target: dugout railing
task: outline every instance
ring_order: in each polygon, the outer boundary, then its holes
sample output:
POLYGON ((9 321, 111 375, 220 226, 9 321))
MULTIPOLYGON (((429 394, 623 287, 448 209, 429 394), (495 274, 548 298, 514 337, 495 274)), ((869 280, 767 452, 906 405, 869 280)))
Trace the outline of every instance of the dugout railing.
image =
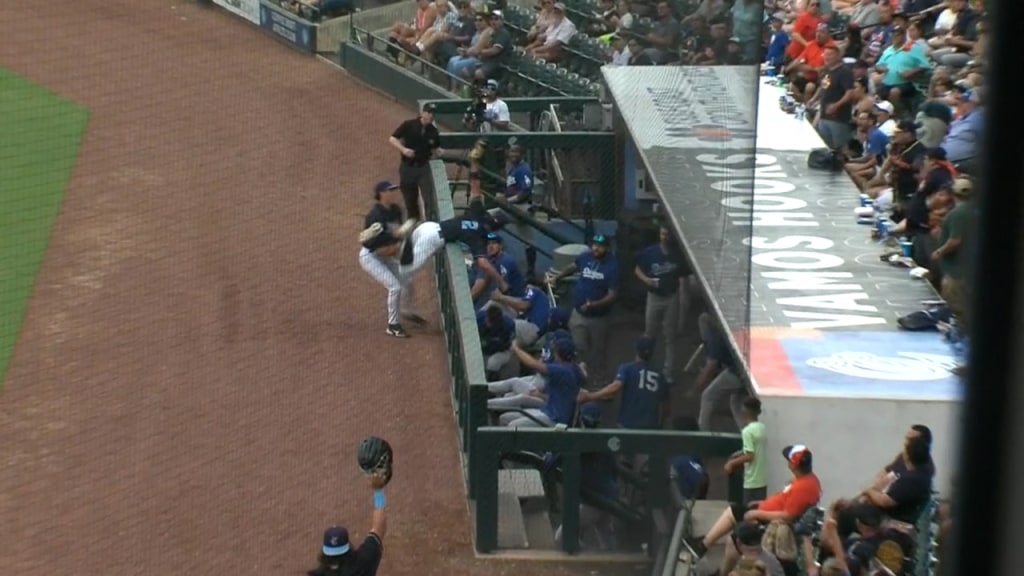
MULTIPOLYGON (((669 458, 682 454, 696 455, 706 459, 724 458, 742 448, 741 438, 735 434, 691 433, 664 431, 632 431, 612 429, 523 430, 490 426, 487 405, 488 392, 474 306, 471 298, 467 264, 463 250, 458 245, 449 245, 435 259, 435 268, 444 335, 449 354, 452 400, 467 488, 467 495, 475 512, 473 531, 477 552, 490 553, 498 551, 498 473, 505 455, 518 452, 559 454, 561 462, 561 485, 558 523, 566 534, 575 534, 579 526, 580 485, 582 481, 581 459, 585 454, 604 453, 617 455, 644 454, 648 456, 648 475, 645 484, 644 504, 651 517, 674 518, 675 507, 670 490, 669 458)), ((425 195, 428 215, 435 219, 449 218, 457 214, 451 196, 443 192, 449 189, 447 169, 443 160, 434 160, 430 189, 425 195)), ((568 554, 579 553, 579 539, 562 537, 561 549, 568 554)), ((739 498, 742 490, 741 477, 730 477, 729 498, 739 498)), ((651 526, 651 530, 661 530, 666 538, 671 532, 671 525, 651 526)))

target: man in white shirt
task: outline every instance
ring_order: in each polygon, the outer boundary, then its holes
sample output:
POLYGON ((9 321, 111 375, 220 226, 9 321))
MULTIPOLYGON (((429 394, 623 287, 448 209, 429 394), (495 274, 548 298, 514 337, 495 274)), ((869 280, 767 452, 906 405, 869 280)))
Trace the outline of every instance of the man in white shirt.
POLYGON ((557 62, 561 56, 562 48, 568 45, 577 32, 577 27, 565 16, 566 6, 561 2, 556 2, 552 7, 552 20, 547 30, 539 36, 531 45, 527 47, 527 51, 535 57, 543 59, 549 62, 557 62))
POLYGON ((612 54, 611 52, 610 64, 618 66, 624 66, 628 65, 632 54, 626 40, 622 35, 614 34, 611 38, 612 54))
POLYGON ((485 103, 484 120, 479 126, 480 132, 488 132, 508 130, 510 122, 510 112, 507 103, 500 99, 497 94, 499 87, 499 83, 493 79, 488 79, 483 90, 485 103))
POLYGON ((893 104, 886 100, 882 100, 875 103, 875 108, 877 116, 878 128, 881 132, 891 139, 897 126, 896 122, 892 117, 894 110, 893 104))

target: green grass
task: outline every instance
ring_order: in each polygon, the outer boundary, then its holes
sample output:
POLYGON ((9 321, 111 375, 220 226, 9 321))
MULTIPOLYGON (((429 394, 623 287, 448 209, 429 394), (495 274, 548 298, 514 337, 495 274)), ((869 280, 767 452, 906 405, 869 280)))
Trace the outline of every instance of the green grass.
POLYGON ((0 392, 21 328, 37 274, 45 254, 52 227, 60 210, 66 185, 70 180, 88 118, 87 110, 0 67, 0 392))

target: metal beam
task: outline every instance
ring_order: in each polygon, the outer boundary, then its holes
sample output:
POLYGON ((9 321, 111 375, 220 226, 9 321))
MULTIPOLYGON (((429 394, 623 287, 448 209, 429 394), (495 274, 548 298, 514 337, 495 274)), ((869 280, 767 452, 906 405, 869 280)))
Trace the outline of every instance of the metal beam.
MULTIPOLYGON (((576 111, 581 110, 588 105, 600 105, 600 100, 595 97, 554 97, 537 97, 505 98, 501 99, 508 105, 510 113, 527 113, 548 111, 552 105, 567 111, 576 111)), ((420 110, 424 104, 430 103, 436 105, 436 114, 462 114, 473 101, 468 99, 445 100, 441 99, 419 100, 420 110)))
POLYGON ((441 148, 458 149, 469 149, 479 140, 486 140, 491 147, 507 146, 510 138, 515 138, 515 143, 526 148, 536 147, 543 148, 552 148, 596 150, 615 146, 615 134, 608 132, 495 132, 487 133, 465 132, 441 133, 441 148))

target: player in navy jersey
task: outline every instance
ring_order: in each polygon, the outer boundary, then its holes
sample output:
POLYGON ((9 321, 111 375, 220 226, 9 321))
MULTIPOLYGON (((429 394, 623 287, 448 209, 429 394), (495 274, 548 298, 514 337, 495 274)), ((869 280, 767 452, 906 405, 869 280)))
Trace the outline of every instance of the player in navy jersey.
POLYGON ((593 237, 590 250, 580 255, 573 264, 547 278, 548 284, 555 284, 563 278, 577 272, 579 276, 574 288, 574 308, 570 321, 570 329, 575 343, 595 378, 608 377, 604 372, 610 312, 618 296, 619 268, 617 260, 610 250, 610 240, 601 233, 593 237))
POLYGON ((513 145, 509 147, 507 155, 509 162, 506 178, 505 192, 496 196, 497 201, 506 201, 510 204, 516 205, 527 204, 531 202, 534 183, 532 169, 523 159, 522 148, 518 145, 513 145))
POLYGON ((512 349, 522 365, 541 374, 544 378, 546 399, 543 408, 525 410, 529 417, 514 413, 503 414, 498 420, 502 424, 511 427, 530 427, 563 425, 567 426, 572 425, 576 410, 577 397, 584 380, 584 376, 580 368, 574 363, 576 351, 571 339, 554 339, 552 347, 552 361, 543 362, 532 356, 514 343, 512 349))
POLYGON ((670 230, 664 224, 659 231, 659 242, 648 247, 639 253, 634 273, 647 289, 645 312, 645 334, 653 338, 664 350, 663 374, 667 377, 672 378, 674 366, 675 338, 680 319, 681 300, 680 295, 681 279, 685 274, 682 256, 676 246, 670 230))
POLYGON ((578 402, 605 401, 621 395, 618 425, 623 428, 634 429, 657 429, 662 427, 662 422, 667 413, 668 405, 668 386, 663 375, 648 364, 654 350, 654 340, 647 336, 642 336, 636 340, 636 360, 619 367, 614 381, 603 388, 593 392, 581 392, 578 402))
MULTIPOLYGON (((490 410, 501 411, 519 408, 543 408, 545 400, 542 395, 545 388, 545 380, 544 375, 538 372, 525 376, 521 376, 495 381, 488 383, 488 391, 497 397, 488 400, 487 405, 490 410)), ((571 335, 567 330, 557 329, 547 334, 538 359, 544 363, 549 363, 554 361, 552 350, 555 342, 559 339, 566 339, 571 341, 571 335)))
POLYGON ((551 308, 551 304, 548 294, 543 290, 535 286, 528 286, 521 297, 515 297, 497 292, 492 293, 491 301, 502 306, 515 317, 516 333, 516 341, 523 347, 528 347, 533 345, 544 330, 551 308))
MULTIPOLYGON (((491 265, 505 283, 506 289, 498 292, 520 299, 526 292, 526 280, 514 258, 504 251, 503 241, 500 235, 492 232, 487 234, 486 239, 487 258, 491 265)), ((486 292, 494 289, 492 280, 484 275, 478 275, 470 291, 475 302, 480 297, 491 298, 486 292)), ((513 317, 517 316, 514 311, 495 301, 485 302, 483 308, 498 306, 507 314, 513 317)))

